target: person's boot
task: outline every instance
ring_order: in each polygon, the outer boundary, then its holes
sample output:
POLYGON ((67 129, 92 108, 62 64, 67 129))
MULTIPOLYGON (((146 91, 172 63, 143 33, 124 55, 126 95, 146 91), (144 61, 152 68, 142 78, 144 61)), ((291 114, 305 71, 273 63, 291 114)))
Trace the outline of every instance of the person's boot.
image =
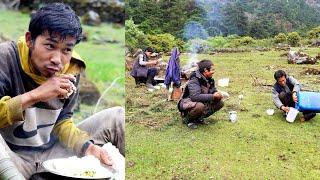
POLYGON ((196 123, 192 122, 188 123, 187 126, 191 129, 197 129, 197 127, 196 123))
POLYGON ((187 127, 189 127, 191 129, 196 129, 197 127, 196 123, 194 122, 193 121, 190 117, 191 116, 187 115, 182 118, 183 123, 187 125, 187 127))
POLYGON ((206 125, 211 124, 209 122, 205 121, 205 119, 201 117, 202 118, 198 118, 197 123, 200 124, 206 125))
POLYGON ((316 115, 316 113, 306 113, 308 114, 304 114, 303 117, 300 118, 300 122, 303 122, 308 121, 315 117, 316 115))
POLYGON ((146 83, 146 87, 149 89, 155 89, 155 87, 151 84, 150 83, 146 83))

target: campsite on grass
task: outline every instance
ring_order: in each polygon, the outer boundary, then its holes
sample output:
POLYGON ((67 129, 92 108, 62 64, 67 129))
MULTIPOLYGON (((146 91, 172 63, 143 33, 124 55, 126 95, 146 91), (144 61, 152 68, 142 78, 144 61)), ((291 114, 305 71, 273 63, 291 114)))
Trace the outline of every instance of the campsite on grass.
MULTIPOLYGON (((274 179, 311 179, 318 178, 320 174, 319 132, 320 124, 319 114, 309 121, 301 122, 302 112, 290 122, 283 117, 283 112, 274 105, 271 92, 275 83, 274 74, 277 70, 282 70, 299 81, 302 86, 302 91, 320 92, 319 57, 320 22, 317 18, 319 10, 319 3, 312 4, 308 1, 274 1, 270 4, 264 2, 230 1, 126 1, 126 113, 126 179, 274 179), (165 79, 166 68, 162 68, 158 63, 159 74, 154 79, 158 82, 151 88, 143 83, 138 83, 130 74, 133 65, 137 60, 136 53, 140 48, 141 54, 147 46, 153 48, 155 52, 163 54, 161 63, 168 63, 174 47, 178 48, 180 53, 179 59, 180 73, 183 68, 204 59, 212 60, 215 70, 213 76, 217 89, 224 92, 224 107, 205 119, 206 124, 199 124, 194 130, 185 124, 177 107, 178 99, 169 99, 175 90, 165 86, 159 81, 165 79)), ((179 89, 183 91, 188 80, 181 77, 181 85, 179 89)))

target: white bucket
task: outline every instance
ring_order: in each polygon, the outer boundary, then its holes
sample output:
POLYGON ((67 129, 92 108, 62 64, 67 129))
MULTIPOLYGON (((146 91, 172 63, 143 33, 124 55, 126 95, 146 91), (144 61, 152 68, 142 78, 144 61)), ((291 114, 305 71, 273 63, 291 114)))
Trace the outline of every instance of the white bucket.
POLYGON ((237 112, 235 111, 230 111, 229 114, 229 120, 233 123, 235 123, 237 120, 237 112))
POLYGON ((292 107, 290 107, 290 109, 286 117, 286 119, 287 121, 292 123, 292 121, 293 123, 296 117, 299 112, 298 110, 292 107))

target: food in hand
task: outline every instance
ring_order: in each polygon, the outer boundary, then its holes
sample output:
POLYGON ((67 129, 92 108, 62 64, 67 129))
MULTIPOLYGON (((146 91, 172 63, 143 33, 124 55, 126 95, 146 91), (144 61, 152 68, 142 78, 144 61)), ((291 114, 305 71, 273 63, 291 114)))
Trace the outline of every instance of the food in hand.
POLYGON ((76 90, 77 90, 75 85, 73 85, 75 84, 70 81, 71 85, 71 90, 70 88, 66 98, 67 98, 71 97, 69 96, 76 92, 76 90))

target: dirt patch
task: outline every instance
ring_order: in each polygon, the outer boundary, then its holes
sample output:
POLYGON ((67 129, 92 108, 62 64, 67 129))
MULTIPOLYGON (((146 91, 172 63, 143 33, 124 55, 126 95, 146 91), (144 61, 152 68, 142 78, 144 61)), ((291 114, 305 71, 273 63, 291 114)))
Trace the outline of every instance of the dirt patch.
POLYGON ((258 114, 253 114, 252 117, 255 118, 260 118, 262 116, 258 114))
POLYGON ((248 112, 250 111, 246 108, 245 107, 241 107, 240 110, 242 112, 248 112))
POLYGON ((287 51, 286 53, 280 54, 280 57, 287 57, 288 55, 287 51))
POLYGON ((129 161, 126 163, 126 167, 129 168, 134 167, 136 163, 133 161, 129 161))
POLYGON ((226 112, 233 111, 240 111, 241 109, 240 105, 238 104, 228 104, 225 106, 225 110, 226 112))
POLYGON ((166 126, 167 125, 172 124, 172 119, 169 117, 162 117, 158 115, 155 115, 155 117, 151 117, 145 118, 137 122, 137 123, 142 125, 151 129, 160 129, 166 126), (156 117, 158 118, 155 118, 156 117))
POLYGON ((285 51, 289 50, 290 46, 288 44, 282 43, 278 43, 275 48, 276 51, 285 51))
POLYGON ((267 85, 267 80, 263 79, 252 74, 250 74, 250 76, 252 80, 252 86, 271 86, 272 88, 272 85, 268 84, 267 85))
POLYGON ((306 75, 319 75, 320 74, 320 70, 319 70, 315 68, 306 68, 302 71, 304 72, 301 72, 301 74, 306 75))
POLYGON ((288 159, 285 154, 280 154, 282 155, 278 155, 278 159, 282 161, 287 161, 288 159))

